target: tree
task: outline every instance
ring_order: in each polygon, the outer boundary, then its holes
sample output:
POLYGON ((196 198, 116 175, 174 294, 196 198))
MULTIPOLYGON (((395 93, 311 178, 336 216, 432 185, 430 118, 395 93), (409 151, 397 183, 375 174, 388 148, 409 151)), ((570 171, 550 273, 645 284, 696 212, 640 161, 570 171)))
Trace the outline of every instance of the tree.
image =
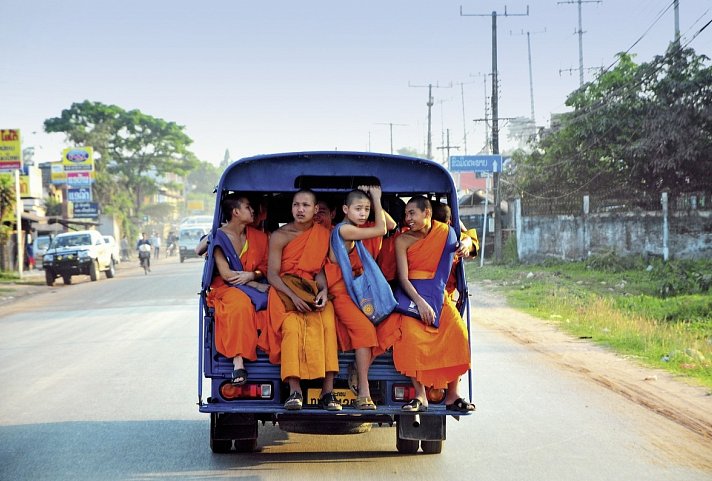
POLYGON ((192 141, 183 131, 183 126, 144 114, 138 110, 126 111, 115 105, 107 105, 97 102, 85 101, 81 103, 74 103, 70 108, 63 111, 60 117, 47 119, 45 123, 45 132, 65 132, 69 141, 77 145, 93 146, 95 153, 96 182, 95 187, 97 198, 105 211, 111 211, 112 207, 120 212, 132 210, 135 215, 141 210, 145 196, 155 193, 163 185, 169 184, 165 174, 175 174, 184 176, 197 165, 197 159, 188 149, 192 141))
POLYGON ((566 102, 574 111, 562 115, 558 124, 542 134, 532 153, 515 157, 510 180, 518 191, 555 196, 562 193, 600 192, 615 186, 629 193, 657 195, 662 188, 678 192, 710 185, 712 166, 709 154, 712 146, 712 69, 704 65, 707 57, 696 55, 692 49, 685 50, 673 42, 667 53, 639 66, 626 54, 620 54, 616 67, 570 94, 566 102))

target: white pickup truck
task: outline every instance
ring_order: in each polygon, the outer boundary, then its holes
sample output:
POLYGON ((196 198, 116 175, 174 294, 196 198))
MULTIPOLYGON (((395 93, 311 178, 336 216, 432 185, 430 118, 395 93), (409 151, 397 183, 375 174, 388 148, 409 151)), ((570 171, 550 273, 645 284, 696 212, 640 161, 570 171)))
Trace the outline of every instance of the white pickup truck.
POLYGON ((45 272, 46 284, 52 286, 56 278, 61 276, 65 284, 71 284, 71 276, 76 275, 89 275, 92 281, 98 280, 100 271, 104 271, 107 278, 113 278, 115 274, 115 261, 110 247, 98 231, 86 230, 59 234, 53 239, 52 243, 44 255, 43 260, 43 268, 45 272))

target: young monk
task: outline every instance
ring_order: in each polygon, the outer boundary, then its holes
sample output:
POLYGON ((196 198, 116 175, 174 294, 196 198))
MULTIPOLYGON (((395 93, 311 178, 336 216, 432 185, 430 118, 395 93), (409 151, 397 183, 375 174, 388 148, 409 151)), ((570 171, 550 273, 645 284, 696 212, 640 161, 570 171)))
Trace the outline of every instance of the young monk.
POLYGON ((303 397, 300 380, 324 378, 319 405, 326 410, 341 410, 342 406, 336 399, 333 390, 334 375, 339 370, 333 305, 328 300, 328 291, 323 268, 328 255, 330 231, 314 222, 316 211, 316 197, 312 191, 301 190, 294 195, 292 203, 292 215, 294 220, 272 233, 269 244, 268 279, 273 288, 269 290, 270 342, 270 362, 281 363, 281 377, 289 384, 290 394, 283 407, 289 410, 302 409, 303 397), (299 288, 303 284, 309 284, 303 289, 299 288))
MULTIPOLYGON (((380 346, 374 350, 374 354, 379 354, 392 346, 395 367, 401 373, 411 378, 415 391, 415 398, 402 407, 403 411, 410 412, 427 411, 426 387, 441 388, 447 387, 446 409, 461 412, 473 411, 476 407, 462 398, 458 392, 460 376, 470 368, 470 355, 466 327, 452 300, 444 292, 444 278, 442 308, 439 319, 439 326, 435 327, 436 315, 434 310, 415 288, 410 279, 434 279, 441 257, 450 254, 445 250, 450 227, 443 223, 432 221, 432 208, 428 198, 418 196, 410 199, 406 206, 405 220, 409 230, 396 238, 395 245, 399 284, 417 307, 420 315, 419 319, 402 314, 394 313, 376 327, 380 346)), ((461 256, 467 247, 461 245, 457 251, 461 256)), ((446 277, 449 273, 451 266, 447 265, 446 277)))
POLYGON ((213 240, 214 246, 213 254, 217 271, 207 296, 208 305, 215 309, 215 338, 216 350, 233 361, 232 383, 238 385, 244 384, 249 376, 244 365, 244 359, 256 361, 256 348, 258 344, 258 330, 263 331, 267 320, 266 302, 268 285, 254 281, 262 279, 267 269, 268 251, 268 239, 266 234, 249 226, 253 222, 254 212, 248 199, 243 196, 231 194, 222 201, 222 208, 228 222, 218 229, 213 240), (255 303, 262 303, 261 310, 256 311, 255 303))
MULTIPOLYGON (((469 246, 468 255, 476 257, 479 250, 479 241, 476 229, 467 229, 465 225, 460 220, 459 224, 460 230, 460 241, 462 245, 469 246)), ((450 225, 452 216, 450 206, 440 203, 433 206, 433 214, 432 219, 450 225)), ((446 288, 447 294, 456 302, 459 294, 456 288, 456 283, 455 270, 457 265, 461 259, 459 255, 455 257, 447 283, 446 288)))
MULTIPOLYGON (((332 247, 329 254, 329 262, 325 267, 328 284, 337 319, 337 336, 342 351, 355 350, 357 379, 357 397, 355 407, 361 410, 373 410, 377 408, 371 398, 368 380, 368 372, 371 362, 371 350, 378 345, 375 326, 363 313, 350 297, 343 279, 343 274, 332 247)), ((351 191, 346 197, 342 208, 345 215, 344 222, 337 226, 350 260, 352 272, 348 275, 360 275, 363 269, 354 241, 361 240, 380 239, 386 232, 386 221, 381 204, 381 188, 377 186, 360 186, 359 189, 351 191), (365 226, 368 220, 372 205, 375 216, 375 225, 365 226)), ((365 247, 370 251, 372 256, 376 256, 378 252, 373 252, 374 242, 364 242, 365 247)))
POLYGON ((317 212, 314 218, 315 223, 319 224, 328 229, 331 230, 333 226, 333 222, 335 217, 336 211, 330 207, 329 203, 324 200, 317 200, 317 212))

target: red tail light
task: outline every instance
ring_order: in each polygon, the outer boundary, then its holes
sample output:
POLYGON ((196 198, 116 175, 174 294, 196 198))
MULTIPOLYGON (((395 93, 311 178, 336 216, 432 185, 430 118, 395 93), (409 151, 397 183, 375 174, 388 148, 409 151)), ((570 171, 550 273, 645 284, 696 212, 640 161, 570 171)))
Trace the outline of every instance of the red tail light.
POLYGON ((227 381, 220 386, 220 395, 226 400, 249 399, 272 399, 272 385, 268 383, 249 383, 242 385, 234 385, 227 381))
POLYGON ((415 388, 410 384, 393 384, 393 400, 398 401, 408 402, 415 397, 415 388))

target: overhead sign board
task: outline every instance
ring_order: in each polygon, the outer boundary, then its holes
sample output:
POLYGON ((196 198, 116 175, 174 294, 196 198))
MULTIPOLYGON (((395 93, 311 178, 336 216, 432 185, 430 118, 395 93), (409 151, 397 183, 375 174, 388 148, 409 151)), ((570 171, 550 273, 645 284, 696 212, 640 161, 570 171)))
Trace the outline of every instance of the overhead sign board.
POLYGON ((9 171, 22 168, 22 153, 20 135, 20 129, 0 129, 0 171, 9 171))
POLYGON ((451 156, 449 159, 449 170, 452 172, 501 172, 503 157, 497 154, 495 155, 478 155, 456 156, 451 156))
POLYGON ((92 202, 92 191, 90 187, 82 187, 80 188, 71 188, 67 189, 67 200, 74 203, 88 202, 92 202))
POLYGON ((64 149, 62 153, 62 165, 65 172, 78 171, 90 171, 94 170, 93 147, 73 147, 64 149))
POLYGON ((74 218, 99 218, 99 209, 97 203, 89 202, 81 202, 73 204, 73 214, 74 218))

